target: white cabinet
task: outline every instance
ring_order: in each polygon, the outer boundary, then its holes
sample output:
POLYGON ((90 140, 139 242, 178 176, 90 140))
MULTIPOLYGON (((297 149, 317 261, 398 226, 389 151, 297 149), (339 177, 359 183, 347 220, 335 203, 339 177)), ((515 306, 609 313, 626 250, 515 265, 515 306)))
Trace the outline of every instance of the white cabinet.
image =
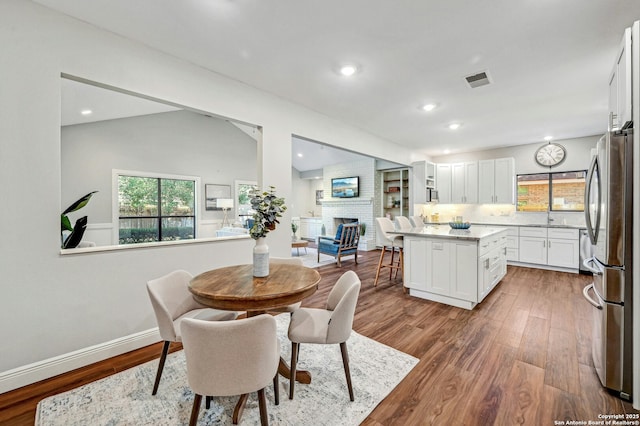
POLYGON ((299 233, 300 238, 307 239, 315 240, 321 233, 322 222, 322 218, 317 218, 300 218, 299 233))
MULTIPOLYGON (((425 252, 426 256, 426 263, 423 255, 422 259, 410 259, 415 267, 416 263, 426 269, 426 282, 424 288, 430 292, 463 300, 476 301, 477 297, 476 283, 477 277, 475 269, 469 265, 476 265, 478 257, 477 242, 471 241, 426 240, 425 252)), ((416 278, 412 278, 413 283, 416 278)))
POLYGON ((450 287, 450 295, 456 298, 466 300, 477 301, 478 296, 477 289, 477 273, 471 265, 477 265, 478 259, 477 243, 473 242, 460 242, 451 243, 451 260, 455 259, 454 263, 450 265, 451 276, 450 287))
POLYGON ((478 203, 478 162, 466 162, 464 163, 455 163, 451 165, 451 202, 458 204, 462 203, 469 204, 473 204, 478 203))
POLYGON ((404 235, 404 257, 405 285, 409 290, 410 295, 464 308, 471 309, 485 297, 506 274, 506 231, 478 240, 462 240, 443 238, 432 238, 404 235))
POLYGON ((579 268, 579 231, 576 229, 554 228, 548 228, 547 253, 547 265, 571 268, 579 268))
POLYGON ((436 172, 435 163, 424 161, 412 163, 412 172, 410 181, 411 191, 413 195, 413 204, 423 204, 427 202, 426 191, 429 189, 433 190, 436 189, 435 182, 436 172))
POLYGON ((436 167, 435 163, 430 162, 426 162, 425 167, 425 180, 426 188, 429 189, 436 189, 436 167))
POLYGON ((451 294, 451 283, 453 273, 452 268, 455 263, 454 255, 456 250, 452 251, 452 243, 445 240, 427 240, 426 253, 426 259, 423 258, 422 264, 426 266, 426 290, 433 293, 447 296, 451 294))
POLYGON ((519 234, 519 262, 562 267, 574 269, 578 269, 579 255, 579 237, 577 229, 561 228, 531 227, 520 227, 519 234))
POLYGON ((502 158, 500 159, 482 160, 478 162, 478 202, 482 204, 515 204, 515 158, 502 158))
POLYGON ((515 226, 507 226, 506 247, 506 261, 519 261, 519 227, 515 226))
POLYGON ((478 264, 478 302, 482 301, 506 274, 506 258, 507 248, 503 245, 499 245, 486 254, 480 257, 478 264))
POLYGON ((609 112, 610 116, 609 123, 609 130, 614 130, 623 128, 626 124, 632 120, 632 114, 631 105, 632 101, 631 46, 631 28, 626 28, 616 56, 615 61, 609 80, 609 112))
POLYGON ((437 190, 438 190, 439 203, 444 204, 448 204, 452 203, 452 190, 451 186, 452 180, 452 164, 437 164, 436 169, 437 190))

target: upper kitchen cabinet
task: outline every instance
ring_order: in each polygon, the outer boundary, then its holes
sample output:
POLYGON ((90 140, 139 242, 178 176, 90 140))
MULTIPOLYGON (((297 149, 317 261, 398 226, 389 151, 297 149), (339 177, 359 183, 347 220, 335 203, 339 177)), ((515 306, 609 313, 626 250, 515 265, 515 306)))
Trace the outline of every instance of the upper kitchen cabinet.
POLYGON ((411 184, 414 204, 423 204, 432 200, 427 198, 427 190, 436 190, 435 176, 436 178, 436 167, 435 163, 424 161, 421 161, 412 163, 412 177, 410 182, 411 184))
POLYGON ((444 204, 448 204, 452 203, 452 164, 441 163, 436 165, 436 174, 438 195, 438 199, 440 203, 444 204))
POLYGON ((632 99, 631 95, 632 91, 631 56, 631 29, 627 28, 624 33, 609 80, 609 131, 623 129, 629 126, 632 120, 632 99))
POLYGON ((515 204, 515 162, 514 158, 499 158, 501 159, 482 160, 478 162, 478 202, 482 204, 515 204))
POLYGON ((425 179, 426 189, 436 190, 436 166, 435 164, 430 162, 426 162, 425 167, 425 179))
POLYGON ((463 203, 468 204, 473 204, 478 203, 478 162, 465 162, 463 163, 456 163, 452 164, 451 175, 451 202, 457 204, 463 203))

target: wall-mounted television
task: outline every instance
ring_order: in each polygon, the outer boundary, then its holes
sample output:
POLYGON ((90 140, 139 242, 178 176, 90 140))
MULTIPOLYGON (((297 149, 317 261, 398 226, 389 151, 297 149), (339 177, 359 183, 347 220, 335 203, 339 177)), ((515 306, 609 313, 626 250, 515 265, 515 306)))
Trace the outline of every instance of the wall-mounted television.
POLYGON ((331 182, 332 188, 332 197, 341 198, 351 198, 359 196, 359 177, 355 177, 337 178, 333 178, 331 182))

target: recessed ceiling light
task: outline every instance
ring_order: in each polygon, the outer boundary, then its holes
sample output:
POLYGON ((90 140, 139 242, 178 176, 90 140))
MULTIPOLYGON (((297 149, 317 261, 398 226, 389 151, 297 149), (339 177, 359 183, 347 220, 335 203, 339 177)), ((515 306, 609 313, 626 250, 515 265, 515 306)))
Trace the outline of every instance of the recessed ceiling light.
POLYGON ((448 125, 449 129, 453 130, 457 130, 461 125, 460 123, 452 123, 448 125))
POLYGON ((445 154, 449 154, 450 152, 450 150, 448 149, 446 149, 442 152, 445 154))
POLYGON ((549 141, 553 139, 553 137, 551 136, 545 136, 544 139, 545 141, 549 141))
POLYGON ((86 109, 81 111, 81 114, 87 116, 85 115, 89 115, 92 114, 92 110, 88 109, 86 109))
POLYGON ((422 106, 422 109, 425 111, 431 111, 436 108, 436 105, 432 103, 428 104, 426 104, 422 106))
POLYGON ((357 67, 354 65, 345 65, 341 67, 339 71, 341 75, 348 77, 353 75, 357 72, 357 67))
POLYGON ((303 154, 302 153, 298 153, 297 156, 299 157, 303 157, 303 154))

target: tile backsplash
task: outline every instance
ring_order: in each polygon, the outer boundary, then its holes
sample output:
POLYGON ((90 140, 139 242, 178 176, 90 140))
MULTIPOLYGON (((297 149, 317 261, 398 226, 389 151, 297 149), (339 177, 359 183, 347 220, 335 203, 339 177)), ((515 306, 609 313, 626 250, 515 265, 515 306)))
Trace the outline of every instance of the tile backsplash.
POLYGON ((507 204, 503 205, 483 204, 418 204, 414 205, 414 214, 420 214, 425 218, 425 222, 430 222, 432 214, 438 213, 440 222, 449 222, 454 216, 462 216, 464 221, 480 223, 523 225, 534 225, 549 224, 556 225, 585 226, 585 221, 584 212, 516 212, 514 205, 507 204))

